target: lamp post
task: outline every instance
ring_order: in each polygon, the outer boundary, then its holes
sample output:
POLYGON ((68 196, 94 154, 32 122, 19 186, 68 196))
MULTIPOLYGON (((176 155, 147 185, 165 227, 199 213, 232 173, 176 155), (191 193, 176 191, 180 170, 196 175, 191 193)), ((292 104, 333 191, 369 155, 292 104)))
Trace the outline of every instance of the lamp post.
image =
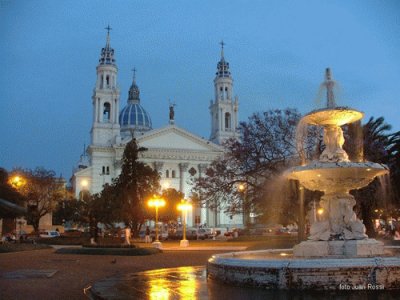
POLYGON ((251 222, 252 224, 251 220, 249 220, 250 217, 247 200, 247 185, 246 187, 245 183, 240 183, 237 187, 238 191, 243 195, 242 203, 243 213, 243 225, 246 227, 248 227, 251 222))
POLYGON ((189 242, 186 238, 186 225, 187 211, 192 209, 192 205, 191 204, 186 202, 183 202, 178 205, 178 210, 182 211, 183 215, 183 238, 180 242, 180 247, 187 247, 189 246, 189 242))
MULTIPOLYGON (((14 188, 20 192, 24 193, 23 192, 22 189, 25 185, 27 183, 25 178, 24 177, 17 174, 9 178, 8 183, 14 188)), ((22 234, 22 225, 25 223, 20 219, 16 222, 15 223, 15 235, 17 240, 20 241, 20 238, 22 234), (17 227, 17 223, 19 226, 19 233, 18 235, 17 227)))
POLYGON ((155 207, 155 214, 156 212, 155 219, 155 225, 156 239, 154 243, 153 241, 153 246, 156 248, 161 248, 162 246, 161 242, 159 241, 158 224, 158 208, 161 207, 165 206, 166 203, 164 199, 154 197, 148 201, 148 206, 151 207, 155 207))

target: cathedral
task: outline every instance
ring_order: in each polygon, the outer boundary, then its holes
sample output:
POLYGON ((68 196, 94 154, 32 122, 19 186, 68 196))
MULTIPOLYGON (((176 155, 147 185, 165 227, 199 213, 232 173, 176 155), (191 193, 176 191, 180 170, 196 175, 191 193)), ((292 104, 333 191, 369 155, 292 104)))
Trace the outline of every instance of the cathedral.
MULTIPOLYGON (((91 131, 91 141, 73 174, 72 181, 76 197, 79 197, 81 190, 87 190, 93 194, 101 191, 104 184, 109 183, 121 173, 121 161, 125 146, 134 136, 140 146, 149 149, 141 154, 140 160, 158 171, 160 175, 160 182, 163 189, 173 188, 184 193, 186 198, 191 199, 191 178, 202 176, 210 163, 223 154, 222 142, 227 139, 238 137, 238 98, 233 96, 233 82, 228 63, 224 57, 224 45, 221 41, 221 57, 217 65, 217 70, 214 82, 214 100, 210 100, 211 130, 209 141, 200 137, 178 126, 174 120, 174 105, 170 105, 169 122, 166 126, 159 128, 153 128, 150 114, 144 109, 146 102, 140 99, 140 91, 134 74, 127 101, 120 111, 120 91, 117 83, 118 69, 116 63, 114 51, 110 43, 110 28, 108 28, 105 47, 101 49, 100 59, 96 69, 96 82, 92 98, 93 120, 91 131)), ((206 207, 193 207, 192 211, 188 216, 187 222, 190 227, 205 224, 210 227, 243 227, 243 215, 230 216, 222 212, 216 212, 206 207)))

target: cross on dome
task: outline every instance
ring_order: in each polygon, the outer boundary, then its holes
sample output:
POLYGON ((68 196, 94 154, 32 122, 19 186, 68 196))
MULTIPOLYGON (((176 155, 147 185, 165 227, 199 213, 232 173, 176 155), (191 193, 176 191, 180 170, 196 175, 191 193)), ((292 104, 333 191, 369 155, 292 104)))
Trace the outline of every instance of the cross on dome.
POLYGON ((136 73, 137 69, 135 67, 131 70, 133 73, 133 81, 135 81, 136 77, 136 73))

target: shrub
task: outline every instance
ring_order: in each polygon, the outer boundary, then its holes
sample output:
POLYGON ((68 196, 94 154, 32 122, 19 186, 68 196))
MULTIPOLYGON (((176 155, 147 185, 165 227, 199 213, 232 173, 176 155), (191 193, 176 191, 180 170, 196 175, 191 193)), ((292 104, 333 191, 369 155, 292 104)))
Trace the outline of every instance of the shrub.
POLYGON ((156 254, 162 252, 162 251, 156 248, 93 248, 86 247, 82 248, 62 248, 57 250, 56 253, 63 254, 98 255, 105 255, 126 256, 139 256, 156 254))

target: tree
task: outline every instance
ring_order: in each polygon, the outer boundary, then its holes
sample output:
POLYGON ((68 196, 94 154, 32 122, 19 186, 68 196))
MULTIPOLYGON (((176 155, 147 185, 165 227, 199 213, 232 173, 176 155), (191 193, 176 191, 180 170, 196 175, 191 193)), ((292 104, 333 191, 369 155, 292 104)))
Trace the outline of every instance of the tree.
POLYGON ((248 121, 240 123, 239 129, 241 133, 241 140, 229 140, 225 145, 226 150, 223 156, 212 163, 206 172, 205 176, 195 180, 194 192, 200 204, 215 210, 223 210, 229 214, 243 213, 247 214, 250 210, 261 215, 267 216, 266 212, 271 211, 270 207, 280 208, 273 210, 275 216, 280 215, 278 219, 289 221, 287 212, 295 206, 298 202, 281 198, 284 194, 278 191, 285 188, 287 181, 285 177, 281 176, 284 170, 293 165, 299 164, 302 159, 310 158, 314 150, 317 131, 314 127, 298 127, 300 115, 295 109, 286 109, 284 110, 272 110, 262 113, 256 113, 251 116, 248 121), (245 193, 239 189, 239 185, 244 185, 246 189, 245 193))
POLYGON ((134 235, 136 235, 139 231, 146 218, 146 200, 158 191, 160 187, 159 182, 159 175, 157 171, 138 160, 139 153, 146 150, 145 148, 139 148, 135 139, 132 139, 126 146, 122 160, 122 168, 121 173, 110 188, 108 195, 114 194, 116 203, 118 210, 118 221, 122 221, 132 229, 134 235))
POLYGON ((164 210, 160 219, 165 221, 168 222, 172 221, 176 221, 178 216, 182 215, 181 214, 177 209, 178 204, 184 199, 184 193, 180 192, 173 188, 170 188, 163 190, 161 197, 166 200, 166 207, 162 209, 164 210))
POLYGON ((28 210, 26 217, 28 224, 31 223, 35 232, 39 232, 39 223, 41 218, 46 215, 53 212, 58 202, 64 198, 65 192, 64 181, 60 178, 55 178, 55 172, 51 170, 47 170, 41 167, 39 167, 33 170, 28 169, 15 171, 14 173, 18 173, 26 180, 26 184, 20 187, 19 190, 27 199, 28 210))
MULTIPOLYGON (((383 117, 376 118, 372 117, 362 127, 362 139, 363 143, 362 151, 356 149, 356 153, 362 153, 365 160, 384 164, 388 165, 393 173, 392 178, 396 178, 396 174, 397 170, 395 166, 399 162, 394 158, 398 157, 399 142, 400 132, 389 133, 393 126, 386 123, 383 117)), ((386 188, 380 182, 377 177, 373 182, 366 187, 352 192, 356 198, 357 206, 367 230, 367 235, 372 237, 376 235, 372 221, 374 209, 385 206, 386 210, 392 195, 385 195, 383 198, 382 190, 386 188), (383 199, 387 197, 389 199, 383 199)), ((347 141, 357 140, 359 130, 349 127, 347 141)), ((354 143, 347 146, 350 151, 350 159, 354 154, 354 143)))
POLYGON ((52 215, 53 225, 61 225, 61 224, 65 226, 65 222, 70 221, 72 221, 72 217, 75 212, 73 203, 75 199, 74 192, 72 188, 73 187, 65 187, 64 192, 63 199, 58 202, 57 203, 55 208, 53 211, 52 215))

